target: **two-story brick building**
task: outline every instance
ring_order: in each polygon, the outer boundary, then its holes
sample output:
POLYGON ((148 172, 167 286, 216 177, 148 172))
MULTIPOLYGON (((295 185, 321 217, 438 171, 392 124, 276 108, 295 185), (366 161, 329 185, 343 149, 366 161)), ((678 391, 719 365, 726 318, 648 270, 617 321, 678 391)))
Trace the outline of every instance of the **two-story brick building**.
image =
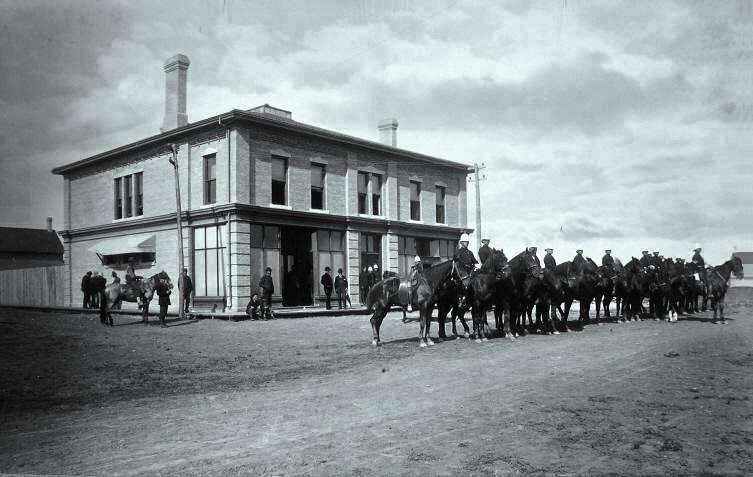
POLYGON ((179 54, 165 63, 166 83, 165 123, 160 134, 52 170, 64 178, 65 297, 67 305, 81 302, 78 284, 86 270, 124 270, 130 258, 135 259, 137 272, 146 277, 163 269, 176 278, 178 273, 178 250, 175 184, 170 144, 176 144, 182 213, 184 262, 194 281, 196 305, 234 311, 243 310, 266 267, 272 267, 276 299, 290 305, 309 305, 323 294, 318 280, 326 266, 346 270, 352 299, 357 302, 363 268, 372 265, 404 274, 416 253, 427 259, 451 257, 461 232, 466 231, 466 165, 396 148, 397 120, 382 121, 379 126, 381 142, 365 140, 294 121, 290 112, 265 105, 251 110, 234 110, 190 124, 186 115, 186 75, 189 61, 179 54))

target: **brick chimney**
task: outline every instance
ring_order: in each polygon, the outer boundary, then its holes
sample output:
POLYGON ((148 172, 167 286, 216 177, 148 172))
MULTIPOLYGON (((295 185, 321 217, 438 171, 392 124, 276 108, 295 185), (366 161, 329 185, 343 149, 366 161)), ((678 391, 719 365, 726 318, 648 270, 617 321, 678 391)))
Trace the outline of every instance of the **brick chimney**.
POLYGON ((378 126, 380 141, 382 143, 393 147, 397 147, 397 133, 398 123, 397 119, 389 118, 379 121, 378 126))
POLYGON ((163 125, 160 131, 165 132, 186 125, 188 121, 186 110, 187 80, 187 71, 190 64, 188 57, 182 54, 177 54, 166 61, 163 67, 165 74, 165 113, 163 125))

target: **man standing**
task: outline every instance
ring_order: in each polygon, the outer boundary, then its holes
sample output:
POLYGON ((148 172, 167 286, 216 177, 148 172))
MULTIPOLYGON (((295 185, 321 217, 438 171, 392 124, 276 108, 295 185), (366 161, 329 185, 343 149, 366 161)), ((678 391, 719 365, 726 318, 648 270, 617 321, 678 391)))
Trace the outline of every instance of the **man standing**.
POLYGON ((347 308, 352 307, 348 293, 348 285, 347 278, 343 274, 343 270, 340 268, 334 282, 335 291, 337 295, 338 305, 339 309, 347 308))
POLYGON ((463 233, 459 241, 459 246, 454 255, 453 260, 461 265, 462 268, 469 274, 474 271, 475 266, 478 262, 472 252, 467 248, 469 243, 469 236, 465 233, 463 233))
POLYGON ((575 273, 580 273, 582 270, 585 263, 585 259, 582 254, 583 254, 583 249, 578 249, 575 256, 572 261, 572 268, 575 273))
POLYGON ((259 285, 262 293, 263 319, 271 319, 272 316, 271 311, 271 298, 274 292, 274 287, 272 277, 272 269, 268 266, 265 270, 265 275, 260 278, 259 285))
POLYGON ((183 312, 188 313, 189 309, 190 301, 193 288, 192 280, 188 274, 187 268, 183 268, 182 274, 179 279, 179 289, 181 290, 181 294, 183 302, 183 312))
POLYGON ((544 261, 545 269, 552 270, 556 269, 556 261, 552 254, 554 249, 550 248, 546 248, 545 250, 546 254, 544 258, 544 261))
POLYGON ((91 286, 90 283, 92 272, 88 270, 82 279, 81 284, 81 290, 83 293, 83 308, 85 309, 89 308, 91 304, 90 289, 91 286))
POLYGON ((104 276, 100 275, 96 270, 90 280, 90 303, 91 307, 95 308, 99 308, 100 303, 100 296, 105 292, 106 288, 106 280, 104 276))
POLYGON ((171 294, 171 290, 168 287, 163 277, 163 276, 167 276, 163 270, 160 274, 160 280, 158 284, 156 289, 158 297, 159 297, 158 301, 160 309, 159 319, 160 319, 162 328, 167 328, 166 321, 166 316, 168 308, 171 303, 169 295, 171 294))
POLYGON ((325 267, 325 273, 321 277, 320 283, 321 283, 324 289, 326 300, 326 309, 331 309, 331 296, 333 289, 333 281, 330 272, 331 270, 329 266, 325 267))
POLYGON ((608 267, 610 270, 614 270, 614 259, 611 255, 611 249, 605 249, 605 254, 602 258, 602 266, 608 267))
POLYGON ((479 260, 481 265, 485 264, 488 259, 492 254, 491 248, 489 247, 490 239, 486 238, 481 240, 482 246, 479 248, 478 253, 479 260))

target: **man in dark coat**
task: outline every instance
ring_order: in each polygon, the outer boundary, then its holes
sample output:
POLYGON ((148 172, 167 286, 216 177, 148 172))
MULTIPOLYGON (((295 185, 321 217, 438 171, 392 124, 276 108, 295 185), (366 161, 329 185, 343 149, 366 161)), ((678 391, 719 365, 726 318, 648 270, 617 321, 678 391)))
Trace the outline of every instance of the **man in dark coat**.
POLYGON ((613 270, 615 264, 614 259, 611 255, 611 249, 605 249, 605 254, 602 258, 602 266, 608 267, 609 269, 613 270))
POLYGON ((657 267, 661 266, 662 259, 660 257, 660 253, 657 249, 653 251, 653 255, 654 256, 650 257, 651 264, 657 267))
POLYGON ((90 303, 92 307, 97 308, 99 307, 99 302, 101 294, 105 292, 107 283, 105 277, 101 275, 96 270, 90 280, 90 303))
POLYGON ((90 283, 92 272, 88 271, 83 277, 81 283, 81 290, 83 294, 83 308, 89 308, 91 304, 90 290, 91 286, 90 283))
POLYGON ((271 304, 271 299, 274 292, 274 287, 272 277, 272 269, 268 266, 265 270, 265 275, 260 278, 259 285, 262 295, 263 315, 263 319, 272 319, 271 304))
POLYGON ((544 258, 544 261, 545 269, 552 270, 556 269, 556 261, 552 254, 554 249, 550 248, 546 248, 545 250, 546 254, 544 258))
POLYGON ((170 298, 171 291, 168 287, 165 281, 161 278, 156 288, 156 290, 158 297, 158 301, 160 309, 159 318, 161 322, 161 327, 166 329, 166 316, 168 307, 171 303, 170 298))
POLYGON ((475 266, 478 262, 472 252, 467 248, 469 243, 469 238, 467 234, 462 234, 459 242, 459 246, 454 255, 453 260, 461 265, 462 268, 469 274, 474 271, 475 266))
POLYGON ((331 297, 333 289, 333 281, 330 272, 331 270, 329 266, 325 267, 325 273, 321 277, 320 283, 321 283, 324 289, 326 300, 326 309, 331 309, 331 297))
POLYGON ((342 268, 338 269, 338 274, 334 281, 334 286, 337 296, 339 310, 345 307, 352 307, 352 306, 348 292, 348 283, 347 278, 344 276, 342 268))
POLYGON ((694 254, 692 258, 692 262, 698 267, 701 269, 705 269, 705 263, 704 259, 701 254, 702 250, 701 246, 698 244, 696 244, 694 250, 694 254))
POLYGON ((642 255, 639 261, 642 267, 647 267, 652 264, 651 256, 649 255, 649 251, 647 250, 642 250, 642 255))
POLYGON ((581 249, 576 250, 576 255, 573 259, 571 263, 572 268, 575 273, 579 273, 581 272, 586 261, 583 255, 583 250, 581 249))
POLYGON ((492 254, 491 248, 489 247, 490 239, 481 239, 482 246, 478 249, 478 254, 479 260, 481 265, 485 264, 488 259, 492 254))
POLYGON ((179 280, 179 285, 183 302, 183 311, 187 313, 189 310, 190 301, 193 288, 192 280, 188 274, 188 269, 184 267, 179 280))

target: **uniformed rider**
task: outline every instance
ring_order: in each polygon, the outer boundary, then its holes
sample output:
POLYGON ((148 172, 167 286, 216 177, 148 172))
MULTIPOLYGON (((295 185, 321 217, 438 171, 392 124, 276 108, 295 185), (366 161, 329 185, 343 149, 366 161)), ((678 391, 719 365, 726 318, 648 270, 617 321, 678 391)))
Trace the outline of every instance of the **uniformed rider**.
POLYGON ((526 253, 530 258, 531 261, 536 265, 540 267, 540 261, 538 257, 537 256, 537 247, 533 245, 530 245, 526 247, 526 253))
POLYGON ((544 258, 544 261, 545 269, 554 270, 556 267, 556 261, 552 254, 553 254, 553 249, 551 248, 546 248, 545 250, 546 254, 544 258))
POLYGON ((491 248, 489 247, 490 239, 486 238, 481 240, 482 245, 478 251, 478 257, 481 265, 485 264, 488 259, 492 254, 491 248))
POLYGON ((571 263, 572 268, 575 273, 579 273, 581 272, 586 261, 583 255, 583 249, 576 249, 576 255, 573 259, 571 263))
POLYGON ((701 254, 702 250, 700 244, 696 244, 694 248, 694 254, 692 258, 692 262, 698 267, 702 270, 705 266, 705 262, 701 254))
POLYGON ((608 268, 613 270, 615 264, 614 259, 611 255, 611 249, 605 249, 605 254, 602 258, 602 266, 608 267, 608 268))
POLYGON ((642 250, 642 256, 639 261, 640 265, 645 268, 646 267, 650 266, 652 264, 651 255, 650 257, 649 252, 646 248, 646 250, 642 250))
POLYGON ((459 245, 452 259, 468 274, 474 271, 475 266, 478 262, 472 252, 468 249, 469 239, 469 234, 463 233, 459 241, 459 245))

